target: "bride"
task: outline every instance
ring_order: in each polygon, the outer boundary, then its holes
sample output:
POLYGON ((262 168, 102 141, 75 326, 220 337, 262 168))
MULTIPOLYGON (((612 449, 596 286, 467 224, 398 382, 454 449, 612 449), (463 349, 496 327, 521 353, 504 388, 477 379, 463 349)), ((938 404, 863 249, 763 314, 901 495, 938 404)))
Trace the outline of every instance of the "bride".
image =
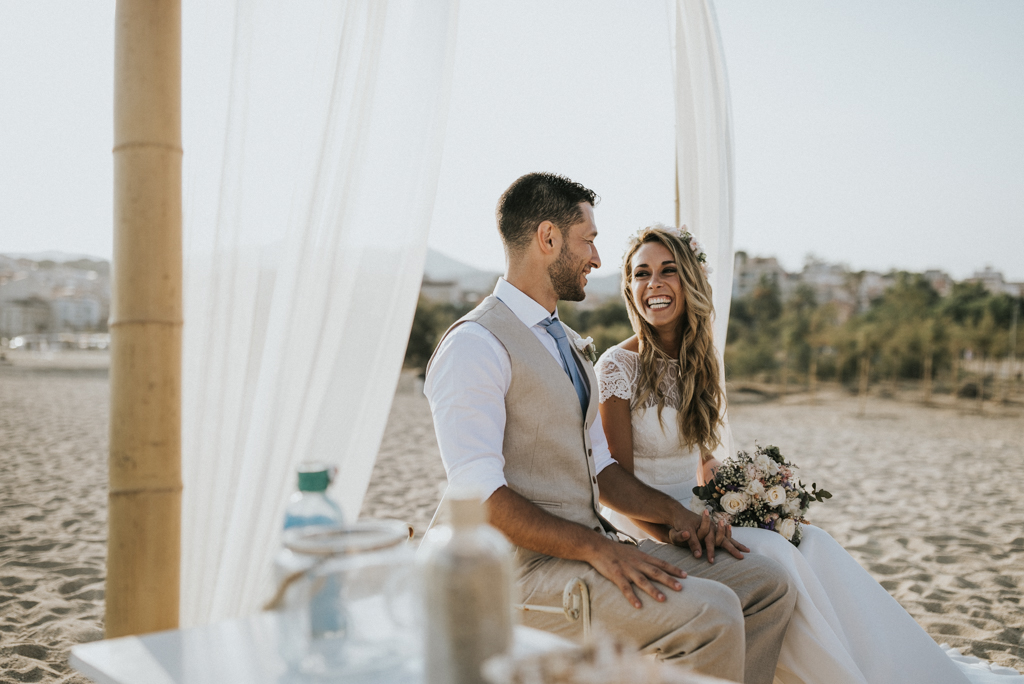
MULTIPOLYGON (((622 290, 635 336, 606 351, 597 364, 601 416, 613 458, 643 481, 689 506, 693 487, 713 478, 718 462, 710 454, 718 446, 724 399, 712 334, 713 318, 712 296, 699 246, 690 234, 660 226, 644 229, 632 240, 623 261, 622 290)), ((796 609, 781 652, 776 678, 785 684, 959 684, 987 682, 1020 683, 1024 678, 996 674, 983 665, 953 661, 893 598, 824 530, 805 524, 799 548, 774 532, 750 527, 727 530, 740 543, 785 565, 799 591, 796 609)), ((606 509, 605 513, 620 530, 664 540, 664 529, 633 521, 606 509)))

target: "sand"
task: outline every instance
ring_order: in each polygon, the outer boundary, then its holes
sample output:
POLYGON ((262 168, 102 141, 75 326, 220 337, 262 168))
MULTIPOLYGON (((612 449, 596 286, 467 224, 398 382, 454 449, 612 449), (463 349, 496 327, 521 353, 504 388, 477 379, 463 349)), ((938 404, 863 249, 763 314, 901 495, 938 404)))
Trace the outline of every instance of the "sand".
POLYGON ((965 652, 1024 672, 1024 411, 990 407, 980 416, 971 401, 968 412, 954 407, 933 408, 883 399, 869 402, 864 416, 859 416, 857 400, 835 391, 818 404, 809 406, 805 397, 758 405, 737 406, 731 414, 738 448, 752 449, 754 442, 776 445, 801 468, 804 482, 814 481, 832 492, 835 498, 811 507, 810 520, 829 532, 908 610, 936 641, 947 643, 965 652))
POLYGON ((89 368, 89 362, 62 368, 47 364, 43 358, 38 365, 0 366, 0 682, 87 682, 67 666, 68 649, 74 644, 102 638, 103 601, 106 543, 106 473, 108 390, 105 368, 89 368))
MULTIPOLYGON (((864 417, 855 398, 834 389, 821 392, 813 405, 805 393, 763 403, 734 403, 731 413, 737 444, 751 448, 754 441, 776 445, 802 468, 805 477, 832 491, 836 498, 811 510, 813 521, 832 533, 907 609, 935 639, 1000 664, 1024 669, 1024 407, 988 405, 980 416, 973 402, 924 408, 905 396, 895 399, 870 398, 864 417)), ((107 399, 106 371, 100 357, 87 355, 74 359, 14 358, 15 365, 0 364, 0 681, 87 682, 66 665, 69 646, 101 637, 105 536, 107 399)), ((422 535, 438 502, 444 478, 426 400, 417 391, 413 376, 406 375, 399 386, 362 515, 406 518, 422 535)))

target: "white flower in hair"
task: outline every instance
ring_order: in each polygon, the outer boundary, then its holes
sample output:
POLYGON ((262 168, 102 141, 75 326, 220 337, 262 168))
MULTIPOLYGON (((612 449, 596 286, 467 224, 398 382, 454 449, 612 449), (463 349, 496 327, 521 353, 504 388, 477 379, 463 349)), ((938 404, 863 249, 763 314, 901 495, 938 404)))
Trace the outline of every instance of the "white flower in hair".
POLYGON ((696 257, 698 261, 705 269, 705 275, 710 272, 704 265, 706 264, 707 256, 701 245, 691 233, 684 226, 678 229, 678 234, 680 238, 691 250, 696 257))

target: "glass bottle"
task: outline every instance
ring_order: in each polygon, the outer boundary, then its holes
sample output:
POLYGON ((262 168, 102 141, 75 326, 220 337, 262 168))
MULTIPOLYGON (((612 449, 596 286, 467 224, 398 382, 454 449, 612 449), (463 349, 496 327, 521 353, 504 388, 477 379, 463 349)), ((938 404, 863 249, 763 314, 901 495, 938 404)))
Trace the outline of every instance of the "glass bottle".
MULTIPOLYGON (((285 514, 284 527, 286 537, 294 537, 305 529, 317 527, 339 529, 344 525, 344 518, 340 507, 326 494, 333 477, 334 469, 322 463, 302 463, 298 468, 298 490, 291 495, 285 514)), ((322 645, 331 640, 340 640, 345 638, 347 619, 341 597, 341 587, 337 577, 328 577, 308 600, 308 631, 313 644, 322 645)), ((281 548, 275 560, 275 582, 279 585, 295 573, 309 570, 316 562, 316 557, 297 553, 288 548, 281 548)), ((291 605, 302 602, 298 598, 286 598, 286 602, 291 605)), ((299 591, 299 586, 288 589, 291 594, 299 591)))
POLYGON ((482 665, 488 658, 506 652, 512 643, 513 560, 511 547, 502 534, 486 523, 484 505, 475 497, 448 499, 449 523, 431 530, 422 542, 417 560, 422 572, 425 618, 430 628, 425 630, 426 684, 483 684, 482 665))

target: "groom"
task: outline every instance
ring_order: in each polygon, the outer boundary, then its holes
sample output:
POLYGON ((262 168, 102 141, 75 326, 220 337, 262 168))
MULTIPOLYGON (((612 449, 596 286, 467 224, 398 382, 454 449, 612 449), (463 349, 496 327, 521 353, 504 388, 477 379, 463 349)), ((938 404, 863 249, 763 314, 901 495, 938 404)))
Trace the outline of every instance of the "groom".
MULTIPOLYGON (((559 605, 566 582, 580 576, 589 584, 594 626, 638 644, 643 651, 712 675, 739 682, 770 684, 796 598, 781 567, 765 557, 743 556, 728 538, 716 537, 707 522, 666 495, 642 483, 611 458, 598 412, 597 381, 592 364, 579 352, 576 335, 558 322, 557 300, 581 301, 590 269, 600 267, 593 211, 596 195, 590 190, 559 175, 535 173, 518 178, 499 199, 496 216, 509 267, 491 295, 447 332, 429 362, 425 386, 450 487, 474 487, 486 499, 490 522, 516 546, 519 591, 525 604, 559 605), (598 514, 600 502, 633 518, 664 526, 677 546, 645 540, 638 544, 620 534, 598 514), (712 557, 716 542, 730 553, 712 557)), ((578 638, 581 630, 558 615, 528 611, 523 618, 530 626, 578 638)))

